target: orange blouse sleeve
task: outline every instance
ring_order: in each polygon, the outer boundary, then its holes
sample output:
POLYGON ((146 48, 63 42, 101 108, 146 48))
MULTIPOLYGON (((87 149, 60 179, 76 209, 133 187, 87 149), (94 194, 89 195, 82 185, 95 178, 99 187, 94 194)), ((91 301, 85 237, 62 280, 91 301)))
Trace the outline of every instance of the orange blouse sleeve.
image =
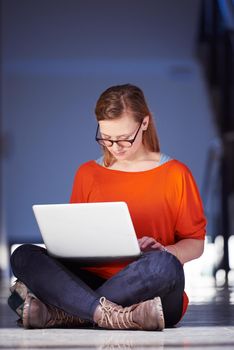
POLYGON ((204 213, 203 207, 199 192, 197 186, 190 170, 185 166, 180 178, 176 185, 180 187, 178 193, 176 194, 180 194, 178 200, 179 200, 178 211, 176 223, 175 228, 175 240, 177 241, 185 238, 204 239, 206 232, 206 219, 204 213))
POLYGON ((79 167, 75 175, 72 191, 70 198, 70 203, 80 203, 85 202, 84 193, 84 188, 83 190, 84 185, 83 178, 83 171, 82 167, 83 166, 79 167))

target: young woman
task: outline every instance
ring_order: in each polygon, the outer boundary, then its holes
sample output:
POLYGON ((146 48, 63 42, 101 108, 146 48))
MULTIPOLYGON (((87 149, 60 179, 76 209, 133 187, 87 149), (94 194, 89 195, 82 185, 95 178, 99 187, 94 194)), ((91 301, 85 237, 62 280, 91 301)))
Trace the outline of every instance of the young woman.
POLYGON ((189 301, 184 291, 184 279, 183 264, 200 256, 203 252, 206 222, 198 190, 190 170, 183 164, 160 152, 159 143, 153 120, 142 91, 137 87, 130 84, 111 87, 103 92, 97 102, 95 111, 98 124, 96 134, 96 140, 101 146, 104 155, 99 159, 86 162, 79 167, 75 177, 70 203, 91 202, 125 201, 128 205, 142 253, 141 257, 132 262, 117 262, 84 268, 71 261, 63 262, 48 255, 45 249, 31 245, 22 245, 10 256, 13 273, 19 279, 11 289, 12 293, 8 303, 14 307, 22 319, 22 323, 25 328, 41 328, 61 326, 82 326, 95 325, 101 328, 122 329, 161 330, 165 327, 171 327, 177 324, 184 314, 189 301))

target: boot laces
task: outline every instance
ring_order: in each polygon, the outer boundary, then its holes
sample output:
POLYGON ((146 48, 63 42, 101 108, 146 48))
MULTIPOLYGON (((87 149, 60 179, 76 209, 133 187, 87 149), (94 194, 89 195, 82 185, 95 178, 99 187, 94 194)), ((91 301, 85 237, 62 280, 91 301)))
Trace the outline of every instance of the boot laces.
POLYGON ((105 297, 101 297, 100 299, 100 303, 102 312, 102 316, 100 322, 99 320, 100 325, 104 325, 111 326, 111 328, 116 328, 116 324, 119 329, 123 329, 123 327, 127 329, 132 328, 133 324, 135 324, 133 321, 132 316, 131 307, 119 308, 116 304, 116 306, 108 302, 105 297))
POLYGON ((76 325, 80 325, 84 323, 85 323, 85 321, 76 316, 71 315, 62 310, 55 307, 49 306, 49 311, 51 315, 51 317, 48 323, 48 325, 52 325, 50 326, 57 325, 67 326, 76 325))

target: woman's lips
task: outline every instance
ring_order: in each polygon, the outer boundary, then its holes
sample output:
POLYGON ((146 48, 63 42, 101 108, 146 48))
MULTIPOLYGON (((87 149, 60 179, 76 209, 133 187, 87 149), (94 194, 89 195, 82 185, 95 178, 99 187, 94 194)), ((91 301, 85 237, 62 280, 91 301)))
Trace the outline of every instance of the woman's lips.
POLYGON ((125 151, 121 152, 115 153, 115 155, 122 155, 127 151, 125 151))

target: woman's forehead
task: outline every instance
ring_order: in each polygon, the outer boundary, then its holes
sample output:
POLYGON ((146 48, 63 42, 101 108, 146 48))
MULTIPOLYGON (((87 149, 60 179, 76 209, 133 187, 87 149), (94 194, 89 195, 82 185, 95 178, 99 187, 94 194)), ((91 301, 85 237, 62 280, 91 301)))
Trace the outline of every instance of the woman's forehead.
POLYGON ((109 120, 105 120, 99 121, 99 125, 100 131, 104 136, 119 137, 123 137, 128 135, 133 132, 135 127, 136 127, 137 123, 132 117, 131 119, 125 118, 120 118, 122 119, 109 120))

